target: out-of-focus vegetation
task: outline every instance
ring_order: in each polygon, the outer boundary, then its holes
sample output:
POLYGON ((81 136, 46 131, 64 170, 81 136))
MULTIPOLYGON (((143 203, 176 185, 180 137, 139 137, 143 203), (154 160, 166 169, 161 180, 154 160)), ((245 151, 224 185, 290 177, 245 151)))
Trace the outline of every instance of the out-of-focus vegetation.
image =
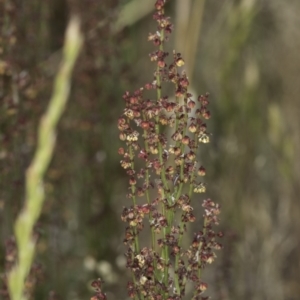
POLYGON ((7 284, 11 300, 25 300, 29 298, 26 294, 25 290, 28 282, 27 278, 30 273, 32 263, 35 251, 36 242, 37 238, 34 232, 34 227, 40 216, 42 210, 45 197, 43 182, 43 178, 46 171, 51 160, 56 138, 56 126, 63 112, 67 102, 70 90, 70 83, 73 69, 81 47, 82 41, 82 37, 80 31, 80 24, 78 18, 73 17, 70 21, 67 29, 63 49, 63 57, 61 65, 54 81, 53 93, 46 112, 42 117, 39 125, 36 151, 32 161, 26 172, 25 187, 25 192, 26 198, 22 209, 14 225, 15 240, 17 247, 16 263, 9 272, 7 276, 7 284))
MULTIPOLYGON (((15 258, 15 246, 12 238, 14 222, 24 202, 25 173, 36 147, 38 122, 47 105, 61 57, 61 49, 66 25, 71 14, 77 13, 81 20, 85 43, 74 73, 70 100, 60 123, 54 157, 45 178, 46 197, 42 215, 37 225, 39 236, 31 284, 33 299, 86 299, 90 298, 89 281, 99 276, 103 276, 109 299, 126 299, 126 274, 124 266, 120 212, 125 201, 126 187, 125 173, 119 168, 117 119, 123 107, 121 94, 126 90, 131 90, 151 79, 153 70, 148 58, 152 46, 147 41, 148 33, 155 30, 150 11, 141 12, 134 4, 129 10, 135 21, 126 26, 126 17, 119 18, 132 1, 110 0, 94 1, 67 0, 37 1, 0 0, 0 127, 0 226, 1 230, 0 261, 1 274, 7 271, 15 258)), ((175 24, 174 37, 169 44, 170 50, 176 47, 192 66, 187 70, 196 94, 210 92, 210 98, 214 107, 209 127, 213 129, 211 143, 201 155, 207 170, 207 195, 222 205, 221 225, 225 232, 223 252, 217 260, 217 266, 206 273, 211 295, 216 299, 251 299, 298 300, 300 292, 300 257, 299 253, 300 217, 299 190, 300 168, 299 97, 300 1, 262 0, 209 0, 170 0, 168 9, 175 24)), ((7 298, 4 284, 0 298, 7 298)), ((200 200, 196 213, 201 214, 200 200)))

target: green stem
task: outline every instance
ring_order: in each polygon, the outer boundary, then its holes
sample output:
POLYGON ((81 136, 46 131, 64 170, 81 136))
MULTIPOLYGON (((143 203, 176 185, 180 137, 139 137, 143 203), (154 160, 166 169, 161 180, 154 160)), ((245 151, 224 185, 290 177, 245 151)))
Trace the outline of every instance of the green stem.
MULTIPOLYGON (((131 165, 131 169, 134 170, 134 154, 132 145, 129 145, 129 154, 131 165)), ((135 195, 136 189, 135 185, 131 185, 132 200, 133 202, 134 208, 136 205, 136 197, 135 195)))
POLYGON ((18 250, 18 262, 8 275, 8 287, 11 300, 23 300, 27 298, 24 295, 25 284, 26 278, 29 273, 35 250, 35 241, 32 237, 33 235, 33 228, 41 213, 44 201, 44 196, 43 177, 50 162, 55 144, 55 128, 64 110, 69 95, 71 76, 73 68, 82 44, 82 36, 80 32, 79 19, 72 18, 67 29, 64 46, 64 55, 60 70, 56 76, 53 93, 46 112, 42 118, 39 127, 37 147, 33 160, 26 172, 26 193, 25 204, 15 223, 14 229, 15 233, 18 250))
MULTIPOLYGON (((183 181, 184 177, 184 162, 183 162, 180 167, 180 181, 179 188, 176 195, 175 200, 176 202, 180 196, 181 195, 184 183, 183 181)), ((186 106, 186 102, 185 104, 185 113, 184 124, 182 134, 183 138, 186 134, 187 127, 188 115, 186 106)), ((181 150, 181 155, 184 155, 185 150, 185 146, 182 142, 180 146, 181 150)), ((186 98, 186 94, 185 92, 184 99, 186 98)))
MULTIPOLYGON (((150 206, 151 202, 149 193, 150 179, 149 181, 150 176, 148 167, 146 165, 146 173, 145 171, 146 180, 145 178, 146 184, 146 196, 147 202, 150 206)), ((155 241, 156 239, 156 235, 153 227, 151 227, 151 242, 153 251, 157 250, 156 249, 156 245, 155 241)), ((148 156, 149 154, 149 147, 147 139, 147 132, 145 129, 143 133, 144 135, 144 141, 145 149, 148 156)), ((150 209, 149 218, 150 223, 153 218, 152 217, 152 213, 150 209)), ((143 114, 143 120, 146 121, 146 117, 144 111, 143 114)), ((156 268, 156 261, 155 263, 155 270, 156 268)))
MULTIPOLYGON (((134 225, 132 228, 134 234, 135 248, 135 253, 139 253, 140 251, 138 235, 137 229, 134 225)), ((134 154, 132 145, 129 145, 129 154, 131 162, 131 169, 134 170, 134 154)), ((136 206, 136 194, 135 196, 136 191, 136 187, 135 185, 131 185, 131 188, 132 198, 134 209, 136 206)))
MULTIPOLYGON (((162 146, 160 142, 158 142, 158 152, 159 160, 161 168, 161 178, 163 186, 163 190, 162 199, 166 197, 168 205, 172 205, 172 201, 170 192, 167 180, 165 171, 165 167, 163 157, 163 151, 162 146)), ((167 221, 167 228, 163 228, 163 238, 165 242, 167 235, 169 231, 170 233, 171 224, 169 223, 170 219, 170 215, 166 213, 166 209, 165 204, 162 204, 162 214, 166 217, 167 221)), ((161 67, 157 66, 156 74, 157 94, 157 101, 161 100, 161 87, 162 81, 160 73, 160 68, 161 67)), ((166 244, 163 248, 163 253, 162 253, 165 265, 169 264, 169 258, 168 247, 166 244)), ((164 274, 163 281, 166 287, 168 286, 169 276, 169 271, 167 267, 164 267, 164 274)), ((159 124, 159 116, 156 116, 155 121, 155 132, 158 137, 160 133, 159 124)), ((164 51, 163 45, 164 41, 164 30, 160 30, 161 43, 159 49, 160 51, 164 51)), ((168 292, 166 291, 163 296, 165 300, 168 296, 168 292)))
MULTIPOLYGON (((201 242, 199 243, 198 252, 198 277, 200 280, 201 276, 201 258, 200 256, 203 245, 203 242, 201 242)), ((206 234, 207 218, 204 218, 204 223, 203 236, 207 235, 206 234)))

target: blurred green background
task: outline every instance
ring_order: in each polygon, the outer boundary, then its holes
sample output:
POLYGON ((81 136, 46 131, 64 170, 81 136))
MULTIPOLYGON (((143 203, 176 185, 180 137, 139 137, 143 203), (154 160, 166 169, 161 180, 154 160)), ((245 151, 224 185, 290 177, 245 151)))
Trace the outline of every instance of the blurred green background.
MULTIPOLYGON (((36 1, 0 0, 0 96, 1 100, 0 113, 0 273, 4 274, 11 260, 8 239, 12 236, 13 223, 24 201, 24 174, 34 152, 38 122, 50 98, 53 80, 59 64, 65 29, 70 15, 79 14, 86 42, 75 69, 71 94, 66 111, 60 123, 55 153, 46 177, 46 201, 42 216, 37 226, 40 236, 35 260, 41 268, 30 284, 35 287, 31 299, 89 299, 93 293, 89 286, 92 279, 102 276, 109 300, 127 299, 126 284, 128 275, 124 266, 123 227, 119 214, 126 203, 127 178, 119 165, 117 150, 121 144, 116 124, 123 107, 122 94, 127 90, 133 91, 152 79, 154 67, 149 60, 148 54, 155 48, 147 41, 148 33, 156 30, 155 23, 151 18, 155 0, 66 0, 36 1)), ((206 168, 208 189, 206 195, 222 205, 221 227, 225 234, 222 242, 224 246, 215 264, 205 271, 205 279, 209 284, 208 294, 214 299, 231 300, 298 300, 300 293, 300 183, 300 117, 300 17, 300 2, 275 0, 170 0, 166 9, 174 25, 174 31, 167 48, 171 51, 175 49, 183 54, 194 95, 210 93, 212 117, 208 124, 212 142, 203 148, 201 160, 206 168)), ((201 199, 195 199, 195 213, 201 219, 201 199)), ((7 299, 3 283, 0 298, 7 299)), ((194 227, 201 226, 201 220, 194 227)))

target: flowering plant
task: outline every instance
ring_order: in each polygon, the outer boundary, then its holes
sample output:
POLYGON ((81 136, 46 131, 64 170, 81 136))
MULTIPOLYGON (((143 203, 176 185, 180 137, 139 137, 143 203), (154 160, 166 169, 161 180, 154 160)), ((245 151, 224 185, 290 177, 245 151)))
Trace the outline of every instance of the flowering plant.
MULTIPOLYGON (((156 0, 154 18, 159 26, 155 34, 149 34, 148 39, 158 48, 150 54, 150 59, 157 64, 153 81, 132 93, 126 92, 123 97, 126 106, 122 115, 117 122, 120 133, 120 139, 126 143, 126 147, 118 149, 122 157, 121 165, 129 176, 129 191, 126 197, 132 200, 132 206, 124 208, 121 218, 127 224, 124 242, 127 247, 127 268, 132 272, 132 279, 127 286, 129 296, 133 299, 162 299, 167 300, 184 298, 188 281, 194 284, 192 299, 208 299, 202 296, 208 285, 202 281, 202 270, 206 264, 214 262, 215 256, 214 250, 222 248, 215 239, 223 234, 214 232, 213 225, 218 224, 219 205, 208 199, 204 200, 203 228, 195 233, 192 243, 187 248, 183 244, 183 237, 187 230, 188 224, 196 220, 191 202, 193 193, 205 193, 206 187, 201 179, 207 171, 197 160, 197 152, 200 145, 210 142, 205 121, 210 118, 208 94, 199 96, 195 102, 188 90, 189 81, 185 72, 179 69, 185 64, 181 54, 174 51, 169 65, 166 61, 169 53, 164 50, 164 45, 173 29, 170 19, 164 15, 165 0, 156 0), (147 225, 151 230, 151 239, 150 246, 140 244, 140 235, 147 225), (163 87, 166 82, 174 84, 175 98, 163 95, 163 87), (144 94, 155 91, 155 99, 147 98, 144 94)), ((101 280, 95 280, 92 284, 98 292, 92 299, 107 299, 101 288, 101 280)))

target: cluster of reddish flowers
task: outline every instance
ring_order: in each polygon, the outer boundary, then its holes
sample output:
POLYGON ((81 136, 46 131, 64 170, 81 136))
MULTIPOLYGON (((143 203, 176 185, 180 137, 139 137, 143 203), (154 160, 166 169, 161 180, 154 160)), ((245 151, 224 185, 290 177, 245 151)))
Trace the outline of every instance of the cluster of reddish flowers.
POLYGON ((107 299, 106 294, 102 292, 102 287, 103 281, 99 278, 95 280, 91 283, 91 286, 95 289, 96 293, 91 299, 92 300, 105 300, 107 299))
POLYGON ((214 232, 213 225, 218 224, 219 206, 209 199, 203 201, 204 213, 204 225, 202 230, 195 234, 192 244, 188 247, 183 247, 182 238, 186 231, 187 224, 196 220, 191 201, 193 193, 204 193, 207 187, 200 179, 207 171, 197 160, 197 152, 201 143, 209 143, 209 137, 205 120, 210 118, 208 95, 200 95, 196 102, 188 91, 189 81, 185 72, 178 71, 185 63, 180 53, 173 52, 173 58, 169 66, 166 61, 168 53, 164 51, 163 45, 172 30, 172 25, 164 13, 165 0, 156 0, 154 18, 158 24, 158 32, 149 35, 149 39, 158 49, 150 54, 150 59, 157 63, 153 81, 132 93, 126 92, 123 97, 127 106, 118 121, 118 127, 120 131, 120 139, 126 143, 126 148, 120 148, 118 153, 122 156, 121 165, 129 175, 129 190, 126 198, 132 199, 132 206, 124 208, 121 218, 127 224, 124 242, 127 247, 127 267, 132 273, 132 281, 128 283, 128 294, 133 299, 175 299, 183 299, 186 293, 186 285, 188 281, 194 283, 194 287, 192 299, 208 299, 202 296, 208 285, 202 281, 201 270, 216 257, 213 251, 222 247, 215 239, 223 234, 214 232), (151 246, 140 247, 139 235, 147 224, 151 230, 152 242, 151 246), (163 82, 174 83, 175 98, 163 95, 163 82), (152 92, 156 92, 155 97, 145 97, 152 92))

